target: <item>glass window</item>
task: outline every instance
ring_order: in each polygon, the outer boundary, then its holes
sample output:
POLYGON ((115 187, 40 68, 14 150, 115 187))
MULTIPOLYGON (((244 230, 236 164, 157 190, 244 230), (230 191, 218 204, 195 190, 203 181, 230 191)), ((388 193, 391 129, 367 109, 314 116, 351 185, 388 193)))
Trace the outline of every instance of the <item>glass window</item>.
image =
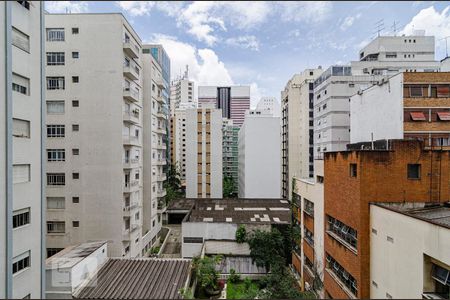
POLYGON ((65 198, 63 197, 47 197, 47 209, 64 209, 65 207, 65 198))
POLYGON ((65 135, 65 125, 47 125, 47 137, 64 137, 65 135))
POLYGON ((65 53, 63 52, 47 52, 46 54, 47 60, 47 64, 48 66, 53 65, 65 65, 65 53))
POLYGON ((64 28, 47 28, 46 31, 47 41, 51 42, 54 41, 65 41, 65 35, 64 28))
POLYGON ((18 211, 15 211, 13 214, 13 228, 17 228, 25 225, 30 224, 30 208, 26 208, 18 211))
POLYGON ((50 90, 64 90, 65 88, 65 78, 63 77, 47 77, 47 89, 50 90))
POLYGON ((51 221, 47 222, 47 233, 65 233, 65 222, 63 221, 51 221))
POLYGON ((13 118, 13 135, 14 137, 25 138, 30 138, 30 122, 26 120, 24 120, 13 118))
POLYGON ((65 174, 63 173, 47 173, 47 185, 52 186, 58 186, 65 185, 65 174))
POLYGON ((65 161, 65 149, 47 149, 47 158, 48 162, 57 161, 65 161))
POLYGON ((63 114, 65 111, 65 105, 64 101, 47 101, 46 103, 47 109, 47 113, 50 114, 63 114))
POLYGON ((79 52, 72 52, 72 58, 77 59, 79 58, 79 52))
POLYGON ((13 73, 12 80, 12 90, 19 93, 26 95, 29 95, 30 80, 27 78, 22 76, 15 73, 13 73))
POLYGON ((14 274, 27 268, 30 267, 31 253, 30 251, 29 251, 24 252, 24 253, 13 258, 13 274, 14 274))
POLYGON ((408 179, 420 179, 420 173, 421 165, 419 164, 408 164, 407 169, 407 173, 408 179))
POLYGON ((30 43, 29 36, 21 31, 14 27, 12 27, 12 44, 22 50, 27 51, 25 52, 30 52, 30 43))
POLYGON ((19 183, 29 182, 31 179, 30 169, 31 165, 29 164, 17 164, 13 165, 13 182, 14 184, 19 183))

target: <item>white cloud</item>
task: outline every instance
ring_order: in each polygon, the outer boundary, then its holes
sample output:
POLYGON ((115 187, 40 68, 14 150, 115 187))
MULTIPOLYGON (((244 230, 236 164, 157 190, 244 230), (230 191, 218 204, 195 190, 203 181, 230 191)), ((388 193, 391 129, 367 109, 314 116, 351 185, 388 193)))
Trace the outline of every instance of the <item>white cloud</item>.
POLYGON ((259 42, 255 35, 247 35, 245 36, 241 36, 229 38, 225 41, 228 45, 234 46, 246 49, 254 50, 255 51, 259 51, 259 42))
POLYGON ((287 2, 280 2, 276 3, 277 7, 281 10, 281 20, 289 22, 293 21, 298 22, 303 22, 312 24, 315 23, 319 23, 323 21, 329 17, 332 9, 332 3, 325 1, 294 1, 290 2, 286 1, 287 2))
POLYGON ((45 2, 45 8, 48 12, 53 13, 80 13, 87 12, 88 10, 88 2, 86 1, 49 1, 45 2))
POLYGON ((355 16, 347 16, 342 23, 340 27, 341 30, 344 31, 353 25, 354 21, 360 18, 361 17, 361 13, 360 13, 355 16))
POLYGON ((125 11, 129 13, 132 16, 138 16, 149 15, 151 10, 155 3, 152 1, 117 1, 116 4, 125 11))

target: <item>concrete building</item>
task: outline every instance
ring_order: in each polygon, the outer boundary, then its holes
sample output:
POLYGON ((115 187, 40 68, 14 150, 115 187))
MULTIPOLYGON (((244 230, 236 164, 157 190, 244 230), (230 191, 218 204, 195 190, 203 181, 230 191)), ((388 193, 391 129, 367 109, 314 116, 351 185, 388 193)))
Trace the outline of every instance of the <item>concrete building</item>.
POLYGON ((186 109, 175 109, 174 115, 171 119, 171 164, 179 168, 181 179, 182 184, 185 184, 186 176, 186 109))
POLYGON ((214 107, 222 110, 222 117, 233 120, 233 124, 240 127, 244 121, 245 114, 246 110, 250 109, 250 86, 198 86, 198 106, 202 107, 206 104, 213 104, 214 107))
POLYGON ((223 125, 222 129, 223 141, 222 151, 223 163, 223 178, 232 178, 234 185, 234 192, 237 196, 238 192, 239 183, 238 176, 238 141, 239 127, 234 125, 232 120, 227 119, 223 119, 223 125))
POLYGON ((373 140, 386 139, 420 139, 433 146, 450 146, 450 73, 446 72, 404 72, 381 81, 377 84, 352 96, 350 104, 351 108, 350 118, 351 132, 351 142, 354 143, 373 140))
POLYGON ((280 198, 281 194, 281 168, 280 163, 281 155, 280 146, 281 142, 280 125, 280 118, 274 116, 268 112, 264 113, 257 111, 250 111, 246 114, 244 123, 239 131, 238 138, 238 159, 239 198, 280 198))
MULTIPOLYGON (((369 298, 371 294, 371 232, 371 224, 369 204, 378 203, 441 203, 448 202, 450 196, 448 187, 450 179, 448 170, 450 166, 449 154, 447 150, 432 150, 425 147, 423 142, 414 140, 384 140, 371 143, 348 144, 348 151, 325 153, 324 158, 324 212, 325 222, 324 253, 325 261, 324 282, 325 298, 369 298)), ((397 235, 397 241, 389 239, 390 244, 399 242, 403 248, 416 239, 411 238, 414 231, 410 231, 408 235, 397 235)), ((402 229, 390 227, 391 222, 385 224, 392 232, 402 229)), ((390 283, 394 286, 397 281, 390 283)), ((439 247, 436 243, 433 247, 439 247)))
POLYGON ((281 109, 280 104, 275 97, 261 97, 261 98, 257 104, 255 111, 267 112, 271 113, 273 116, 280 117, 281 112, 280 111, 281 109))
POLYGON ((222 117, 220 109, 210 108, 204 108, 192 109, 186 109, 186 197, 191 198, 222 198, 222 181, 223 175, 222 160, 222 117))
POLYGON ((450 240, 450 203, 442 204, 436 204, 428 203, 398 203, 374 204, 370 205, 370 218, 371 222, 370 243, 370 299, 388 298, 399 299, 448 299, 450 295, 450 240))
POLYGON ((171 117, 175 116, 175 111, 180 108, 182 109, 191 108, 196 108, 197 105, 195 100, 194 89, 194 82, 189 80, 188 75, 188 71, 187 68, 183 76, 172 81, 170 87, 170 103, 171 103, 170 107, 171 117))
POLYGON ((294 176, 298 178, 313 177, 313 120, 314 116, 313 105, 313 81, 323 72, 320 67, 316 69, 306 69, 300 74, 296 74, 289 80, 281 94, 281 110, 282 158, 281 163, 282 167, 281 184, 283 198, 292 199, 292 179, 294 176))
POLYGON ((44 228, 45 208, 42 204, 43 194, 42 174, 43 170, 43 141, 42 132, 44 95, 42 81, 45 71, 43 65, 44 34, 43 29, 44 24, 43 5, 37 1, 5 1, 0 4, 0 38, 2 63, 0 65, 0 88, 2 95, 0 110, 0 184, 1 213, 0 232, 0 298, 44 298, 45 280, 43 273, 43 252, 45 248, 44 228))
POLYGON ((314 168, 316 177, 299 179, 295 178, 295 185, 293 198, 294 212, 293 210, 294 222, 294 226, 297 226, 303 236, 297 243, 292 254, 292 264, 294 272, 297 276, 300 287, 304 290, 314 291, 320 298, 324 297, 322 284, 324 279, 324 185, 323 160, 314 160, 315 165, 314 168))
POLYGON ((161 96, 165 89, 164 77, 157 77, 164 69, 150 58, 160 58, 161 52, 153 51, 154 47, 145 47, 147 53, 143 54, 141 40, 127 21, 121 14, 50 14, 46 16, 47 49, 47 142, 47 257, 67 246, 91 240, 108 240, 108 256, 127 257, 141 256, 150 246, 148 242, 154 240, 160 224, 155 214, 156 199, 165 193, 160 189, 164 175, 156 166, 165 164, 164 146, 160 136, 167 134, 163 114, 168 112, 161 111, 164 101, 161 96), (94 37, 96 43, 104 45, 108 48, 107 54, 100 48, 91 47, 94 37), (101 208, 102 218, 97 214, 101 208), (143 168, 144 159, 147 167, 143 168))

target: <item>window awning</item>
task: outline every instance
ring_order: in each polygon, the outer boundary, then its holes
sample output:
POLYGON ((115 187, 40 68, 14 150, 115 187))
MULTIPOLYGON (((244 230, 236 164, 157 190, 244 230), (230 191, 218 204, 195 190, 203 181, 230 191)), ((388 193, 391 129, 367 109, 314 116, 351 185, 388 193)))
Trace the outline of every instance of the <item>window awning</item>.
POLYGON ((412 119, 412 120, 417 121, 425 121, 426 119, 426 118, 423 112, 411 112, 410 115, 412 119))
POLYGON ((450 112, 437 112, 438 116, 441 121, 450 121, 450 112))

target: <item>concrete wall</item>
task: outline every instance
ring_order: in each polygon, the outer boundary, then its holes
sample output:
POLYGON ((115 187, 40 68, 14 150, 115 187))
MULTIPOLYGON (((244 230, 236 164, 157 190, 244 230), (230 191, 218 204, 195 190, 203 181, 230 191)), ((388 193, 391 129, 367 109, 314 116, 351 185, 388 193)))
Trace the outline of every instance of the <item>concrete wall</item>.
POLYGON ((403 139, 403 74, 401 73, 390 78, 387 83, 380 85, 375 85, 363 91, 362 94, 356 94, 351 97, 350 106, 350 143, 364 142, 382 139, 403 139))
POLYGON ((428 275, 425 256, 428 256, 450 267, 450 229, 439 226, 404 215, 375 205, 370 205, 370 218, 372 230, 370 234, 370 277, 371 281, 370 290, 370 298, 386 298, 386 293, 390 294, 393 298, 414 299, 422 298, 422 292, 427 291, 426 287, 428 275), (393 242, 387 241, 388 236, 393 238, 393 242), (372 231, 376 229, 376 234, 372 231))

